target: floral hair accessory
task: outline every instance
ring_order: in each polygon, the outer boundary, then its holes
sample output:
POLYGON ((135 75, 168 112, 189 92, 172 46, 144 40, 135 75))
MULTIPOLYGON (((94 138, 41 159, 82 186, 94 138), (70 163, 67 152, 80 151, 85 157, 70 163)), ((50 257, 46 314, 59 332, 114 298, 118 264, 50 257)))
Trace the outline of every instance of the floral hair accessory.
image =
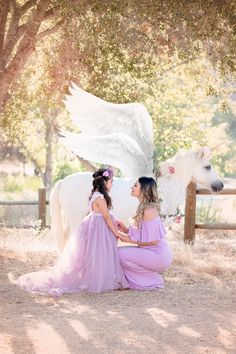
POLYGON ((175 168, 173 167, 169 167, 169 172, 170 174, 174 174, 175 172, 175 168))
POLYGON ((174 223, 180 223, 182 219, 182 215, 178 215, 176 216, 174 221, 176 222, 174 223))
POLYGON ((109 168, 107 169, 103 172, 102 176, 107 177, 112 177, 113 176, 113 172, 112 169, 109 168))

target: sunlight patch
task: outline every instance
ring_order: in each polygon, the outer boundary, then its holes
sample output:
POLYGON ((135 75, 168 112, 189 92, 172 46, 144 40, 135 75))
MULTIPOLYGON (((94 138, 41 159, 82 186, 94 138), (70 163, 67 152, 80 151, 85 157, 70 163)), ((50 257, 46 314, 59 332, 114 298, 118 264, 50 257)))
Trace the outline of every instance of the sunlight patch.
POLYGON ((77 320, 70 320, 69 323, 76 333, 82 338, 87 341, 89 339, 90 333, 86 327, 85 327, 83 323, 77 320))
POLYGON ((229 349, 234 349, 234 345, 235 335, 227 330, 219 326, 218 325, 218 329, 219 333, 217 337, 217 338, 220 342, 223 345, 229 349))
POLYGON ((2 353, 14 354, 15 352, 12 347, 13 347, 13 342, 12 344, 13 338, 13 337, 8 334, 4 333, 0 333, 0 338, 1 348, 0 348, 2 353))
POLYGON ((164 328, 166 328, 172 323, 177 321, 177 316, 173 314, 167 312, 163 310, 156 308, 150 308, 146 310, 152 317, 155 322, 159 325, 164 328))
POLYGON ((197 338, 201 337, 201 334, 198 332, 197 332, 191 328, 183 325, 183 326, 177 328, 177 331, 181 334, 188 336, 188 337, 197 338))
POLYGON ((57 332, 52 326, 44 322, 39 322, 33 329, 32 327, 27 329, 27 335, 28 335, 30 340, 31 340, 34 347, 34 352, 37 353, 48 353, 48 348, 53 348, 53 352, 58 353, 69 353, 70 351, 64 340, 57 332))

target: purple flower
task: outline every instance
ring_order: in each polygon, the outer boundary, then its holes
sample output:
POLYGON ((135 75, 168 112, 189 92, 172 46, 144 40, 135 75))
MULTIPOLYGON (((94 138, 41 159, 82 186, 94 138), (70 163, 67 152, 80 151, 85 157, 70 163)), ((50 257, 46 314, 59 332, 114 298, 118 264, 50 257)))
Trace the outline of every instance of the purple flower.
POLYGON ((103 173, 102 176, 109 178, 112 178, 113 174, 113 170, 111 168, 107 168, 103 173))

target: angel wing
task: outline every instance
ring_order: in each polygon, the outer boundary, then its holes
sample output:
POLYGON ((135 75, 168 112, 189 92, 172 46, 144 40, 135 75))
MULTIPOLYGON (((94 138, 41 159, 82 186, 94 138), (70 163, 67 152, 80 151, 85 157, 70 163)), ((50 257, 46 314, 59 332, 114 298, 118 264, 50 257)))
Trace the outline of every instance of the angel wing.
POLYGON ((65 104, 74 121, 77 122, 82 133, 96 136, 100 136, 118 133, 125 134, 138 143, 147 160, 153 159, 153 132, 152 121, 147 109, 143 105, 138 103, 116 104, 105 101, 83 90, 73 83, 73 87, 69 89, 71 94, 66 96, 65 104))
POLYGON ((109 134, 111 135, 94 136, 81 133, 81 134, 67 133, 62 139, 63 144, 76 155, 77 155, 87 160, 114 166, 120 169, 125 177, 132 177, 136 178, 142 175, 152 174, 153 167, 152 160, 148 161, 136 141, 127 135, 119 133, 109 134))

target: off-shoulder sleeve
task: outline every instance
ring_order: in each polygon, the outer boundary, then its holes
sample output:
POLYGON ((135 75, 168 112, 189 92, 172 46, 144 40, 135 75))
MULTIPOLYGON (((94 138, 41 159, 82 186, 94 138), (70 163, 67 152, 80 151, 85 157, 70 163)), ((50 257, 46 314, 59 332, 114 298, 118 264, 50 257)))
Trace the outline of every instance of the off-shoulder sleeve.
POLYGON ((141 235, 141 230, 138 229, 138 228, 131 226, 129 226, 128 233, 128 234, 130 238, 131 239, 135 241, 140 241, 141 235))
POLYGON ((165 236, 166 232, 163 224, 159 216, 151 220, 145 221, 142 222, 141 237, 141 242, 149 242, 153 241, 160 240, 165 236))

